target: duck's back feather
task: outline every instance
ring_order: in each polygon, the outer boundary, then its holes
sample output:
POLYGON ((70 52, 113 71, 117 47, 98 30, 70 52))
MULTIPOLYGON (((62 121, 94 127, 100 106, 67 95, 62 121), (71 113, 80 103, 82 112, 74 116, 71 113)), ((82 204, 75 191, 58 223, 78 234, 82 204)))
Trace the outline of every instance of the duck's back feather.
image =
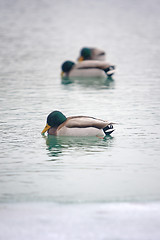
POLYGON ((95 68, 104 69, 109 67, 110 65, 110 64, 104 61, 90 60, 86 60, 81 62, 80 62, 75 65, 74 67, 75 69, 79 69, 92 68, 92 69, 95 68))
POLYGON ((109 122, 99 119, 91 117, 85 116, 75 116, 67 118, 67 121, 63 123, 61 127, 61 124, 60 127, 58 128, 60 128, 65 125, 66 127, 71 128, 76 128, 74 127, 81 128, 92 127, 100 129, 102 129, 108 125, 109 123, 109 122))
POLYGON ((93 48, 92 51, 92 60, 98 60, 105 61, 105 56, 106 56, 104 51, 97 48, 93 48))

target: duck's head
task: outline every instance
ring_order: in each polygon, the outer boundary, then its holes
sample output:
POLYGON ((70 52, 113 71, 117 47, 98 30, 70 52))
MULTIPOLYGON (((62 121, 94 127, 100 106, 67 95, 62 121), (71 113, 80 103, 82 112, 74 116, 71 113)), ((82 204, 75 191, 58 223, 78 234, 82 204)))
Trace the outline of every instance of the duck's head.
POLYGON ((69 73, 75 64, 74 62, 70 61, 66 61, 62 64, 61 68, 62 68, 61 76, 63 76, 64 73, 69 73))
POLYGON ((42 134, 43 134, 52 127, 57 127, 61 124, 67 120, 66 116, 62 113, 59 111, 54 111, 50 113, 47 118, 47 122, 45 127, 41 133, 42 134))
POLYGON ((90 48, 84 47, 86 48, 82 48, 80 52, 80 57, 78 59, 79 62, 85 60, 87 60, 91 58, 92 51, 91 48, 90 48))

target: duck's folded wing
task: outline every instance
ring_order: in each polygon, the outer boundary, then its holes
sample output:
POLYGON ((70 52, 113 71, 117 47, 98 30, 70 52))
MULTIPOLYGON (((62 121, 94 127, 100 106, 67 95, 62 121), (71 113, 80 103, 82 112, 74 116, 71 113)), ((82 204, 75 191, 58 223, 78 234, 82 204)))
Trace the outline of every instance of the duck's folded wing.
POLYGON ((77 63, 75 67, 73 68, 78 69, 92 68, 105 69, 111 66, 110 65, 110 64, 104 61, 90 60, 87 60, 77 63))
POLYGON ((69 117, 66 122, 65 125, 66 127, 71 128, 75 128, 73 127, 80 128, 94 127, 100 129, 101 129, 105 127, 109 124, 111 124, 107 121, 105 121, 103 120, 90 117, 83 116, 80 116, 76 117, 69 117))

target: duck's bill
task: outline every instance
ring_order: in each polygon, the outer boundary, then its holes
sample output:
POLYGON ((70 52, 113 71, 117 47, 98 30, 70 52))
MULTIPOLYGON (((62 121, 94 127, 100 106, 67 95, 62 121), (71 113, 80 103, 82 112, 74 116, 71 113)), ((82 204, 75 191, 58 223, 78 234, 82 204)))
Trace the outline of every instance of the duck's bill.
POLYGON ((42 132, 40 133, 43 134, 47 131, 47 130, 51 128, 51 126, 47 124, 46 125, 42 132))
POLYGON ((80 62, 84 60, 84 59, 81 55, 78 59, 78 62, 80 62))

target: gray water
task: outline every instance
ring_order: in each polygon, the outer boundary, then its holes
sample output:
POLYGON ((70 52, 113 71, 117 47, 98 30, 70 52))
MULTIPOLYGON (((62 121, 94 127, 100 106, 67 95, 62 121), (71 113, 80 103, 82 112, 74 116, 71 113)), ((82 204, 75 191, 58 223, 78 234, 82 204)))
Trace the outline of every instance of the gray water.
POLYGON ((160 110, 159 106, 160 98, 160 75, 159 71, 160 55, 160 2, 156 0, 129 1, 125 0, 83 0, 79 1, 19 0, 0 0, 0 93, 1 111, 0 120, 1 130, 0 191, 0 239, 71 239, 115 240, 126 239, 158 240, 160 236, 160 168, 159 156, 160 152, 160 110), (104 119, 117 123, 113 134, 105 139, 93 138, 44 137, 40 134, 45 124, 47 115, 54 110, 61 110, 66 116, 77 115, 86 115, 104 119), (85 46, 97 47, 107 51, 107 61, 117 66, 113 79, 77 79, 67 84, 61 81, 60 74, 60 68, 63 61, 68 60, 76 61, 80 49, 85 46))

